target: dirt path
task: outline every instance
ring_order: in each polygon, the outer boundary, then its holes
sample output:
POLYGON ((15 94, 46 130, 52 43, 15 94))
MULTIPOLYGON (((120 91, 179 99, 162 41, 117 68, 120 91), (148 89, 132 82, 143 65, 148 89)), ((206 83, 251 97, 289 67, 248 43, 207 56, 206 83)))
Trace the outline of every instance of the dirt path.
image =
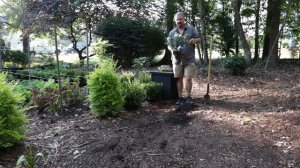
MULTIPOLYGON (((36 151, 45 153, 47 159, 45 167, 90 167, 107 167, 130 168, 134 167, 145 168, 159 167, 216 168, 220 167, 237 168, 243 167, 276 168, 300 167, 300 67, 291 67, 284 69, 261 74, 255 70, 250 70, 244 77, 235 77, 216 72, 213 75, 210 95, 212 100, 210 104, 205 104, 203 98, 206 91, 206 80, 200 73, 193 88, 196 106, 175 106, 173 101, 164 101, 148 104, 139 111, 135 112, 125 112, 118 118, 101 120, 93 117, 85 106, 73 107, 63 116, 58 117, 44 116, 42 120, 38 115, 33 116, 30 125, 30 133, 24 144, 30 144, 36 151)), ((2 151, 0 155, 0 165, 9 166, 8 162, 13 160, 6 160, 6 165, 2 163, 5 156, 2 151)), ((14 150, 6 151, 7 155, 14 150)))

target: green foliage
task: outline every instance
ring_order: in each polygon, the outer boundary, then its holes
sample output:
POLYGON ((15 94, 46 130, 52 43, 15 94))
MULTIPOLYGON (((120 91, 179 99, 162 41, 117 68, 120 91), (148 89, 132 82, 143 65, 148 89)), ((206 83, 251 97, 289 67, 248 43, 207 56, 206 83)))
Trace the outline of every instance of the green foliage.
POLYGON ((158 83, 152 81, 151 78, 151 74, 147 72, 140 72, 139 74, 138 72, 137 80, 140 84, 141 83, 143 89, 145 90, 146 94, 146 100, 152 102, 160 99, 162 95, 161 88, 162 90, 162 85, 158 83))
POLYGON ((21 95, 22 99, 22 101, 27 102, 29 102, 32 96, 31 92, 29 90, 26 86, 21 83, 23 82, 18 82, 15 84, 14 91, 21 95))
POLYGON ((108 41, 100 39, 98 39, 97 38, 96 43, 93 44, 92 49, 93 52, 97 54, 96 55, 99 59, 100 60, 106 57, 109 57, 106 52, 107 52, 107 48, 112 46, 108 41))
POLYGON ((152 60, 159 51, 163 49, 165 40, 164 38, 164 34, 162 30, 152 25, 148 22, 144 20, 131 20, 127 18, 122 18, 118 17, 116 18, 112 18, 107 20, 102 24, 97 27, 95 34, 102 37, 103 39, 108 41, 112 46, 107 47, 107 52, 113 54, 115 59, 117 59, 119 64, 127 68, 131 67, 133 63, 133 59, 141 57, 148 57, 152 60))
POLYGON ((16 64, 23 65, 23 66, 28 64, 29 62, 28 55, 25 53, 21 51, 17 50, 11 50, 9 56, 9 60, 14 63, 16 64))
POLYGON ((149 81, 151 82, 143 83, 142 82, 142 86, 145 91, 147 96, 146 99, 147 100, 151 102, 158 100, 160 100, 162 96, 162 85, 159 83, 155 83, 157 82, 149 81))
MULTIPOLYGON (((32 94, 31 104, 32 104, 40 111, 47 111, 54 113, 58 111, 59 107, 59 99, 60 97, 58 85, 53 79, 51 79, 47 81, 34 80, 30 83, 28 85, 32 94)), ((62 82, 62 86, 61 86, 63 106, 66 106, 77 103, 82 101, 84 97, 79 87, 79 86, 78 82, 71 82, 67 80, 64 82, 62 82)))
POLYGON ((117 67, 116 63, 111 59, 103 59, 100 63, 100 67, 94 70, 88 77, 87 83, 89 90, 89 95, 90 107, 92 111, 95 116, 100 117, 115 116, 119 115, 120 111, 124 104, 124 97, 122 93, 122 85, 116 73, 117 67))
POLYGON ((26 147, 26 153, 28 154, 20 156, 18 160, 17 161, 16 166, 17 168, 22 167, 31 168, 38 167, 37 162, 38 164, 39 159, 42 158, 43 160, 43 162, 45 162, 45 158, 43 153, 37 153, 35 156, 34 153, 31 148, 32 147, 26 147))
POLYGON ((244 75, 246 70, 248 67, 248 65, 244 57, 238 56, 231 56, 233 57, 228 57, 223 59, 222 62, 224 69, 233 75, 244 75))
POLYGON ((124 108, 127 110, 135 110, 141 107, 142 103, 146 100, 147 96, 146 92, 141 84, 137 82, 125 82, 127 83, 123 83, 123 85, 124 89, 123 89, 125 97, 125 101, 124 108))
POLYGON ((21 140, 25 137, 25 127, 24 127, 27 122, 27 120, 22 107, 20 107, 21 101, 20 95, 19 95, 13 91, 14 89, 12 84, 5 81, 6 77, 6 75, 0 73, 0 148, 6 148, 11 146, 15 143, 21 140))
POLYGON ((232 53, 234 53, 235 42, 236 32, 232 21, 230 17, 220 13, 214 18, 213 23, 216 26, 214 26, 216 29, 216 34, 218 34, 221 36, 215 36, 219 39, 216 40, 216 44, 217 44, 219 49, 223 56, 224 55, 228 56, 232 53))
POLYGON ((137 80, 141 83, 147 83, 151 82, 151 74, 147 72, 145 72, 141 71, 143 72, 139 72, 137 76, 137 80))
POLYGON ((120 78, 121 83, 132 82, 134 81, 135 75, 134 73, 130 72, 124 72, 119 76, 120 78))
POLYGON ((151 64, 151 59, 148 57, 138 57, 140 58, 135 58, 133 61, 133 66, 131 67, 141 69, 145 68, 149 68, 151 64))

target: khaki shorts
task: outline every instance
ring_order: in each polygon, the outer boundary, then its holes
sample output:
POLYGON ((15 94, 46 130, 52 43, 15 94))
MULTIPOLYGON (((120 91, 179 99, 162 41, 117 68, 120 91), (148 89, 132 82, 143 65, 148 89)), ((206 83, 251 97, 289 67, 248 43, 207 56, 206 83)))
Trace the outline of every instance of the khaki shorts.
POLYGON ((196 63, 190 63, 192 64, 183 65, 179 65, 173 64, 173 66, 174 78, 175 78, 190 76, 190 77, 195 75, 195 69, 196 71, 195 64, 196 63))

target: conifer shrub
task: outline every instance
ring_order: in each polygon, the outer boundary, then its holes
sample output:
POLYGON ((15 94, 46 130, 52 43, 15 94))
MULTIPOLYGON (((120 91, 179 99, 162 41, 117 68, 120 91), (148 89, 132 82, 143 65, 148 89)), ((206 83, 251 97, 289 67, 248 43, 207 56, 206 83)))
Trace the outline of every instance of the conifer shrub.
POLYGON ((151 74, 148 72, 140 72, 137 77, 138 81, 142 84, 142 88, 145 90, 146 94, 146 100, 152 102, 161 99, 162 93, 162 85, 159 83, 153 82, 151 79, 151 74))
POLYGON ((146 93, 146 100, 152 102, 159 100, 162 98, 162 84, 151 81, 151 82, 146 83, 142 83, 142 86, 146 93))
POLYGON ((225 70, 229 72, 230 74, 235 75, 244 75, 246 70, 248 67, 248 65, 245 59, 246 58, 244 58, 240 56, 234 56, 230 57, 227 57, 222 60, 222 64, 225 70))
POLYGON ((127 110, 135 110, 141 107, 143 102, 146 100, 147 96, 146 92, 143 87, 143 85, 138 82, 127 82, 123 83, 123 89, 125 97, 125 101, 124 108, 127 110))
POLYGON ((14 87, 14 85, 10 83, 6 82, 6 75, 1 73, 0 74, 0 148, 5 148, 13 146, 14 143, 16 143, 21 140, 25 137, 25 127, 24 127, 27 122, 27 119, 21 106, 21 96, 17 94, 17 93, 13 91, 14 87))
POLYGON ((131 72, 124 72, 118 77, 120 77, 120 81, 123 83, 129 82, 133 82, 135 79, 135 74, 131 72))
POLYGON ((90 107, 93 114, 97 117, 118 116, 124 104, 124 96, 122 90, 122 85, 118 76, 116 73, 117 68, 117 64, 111 59, 105 59, 100 62, 100 67, 94 70, 88 77, 87 83, 89 90, 89 95, 90 107))

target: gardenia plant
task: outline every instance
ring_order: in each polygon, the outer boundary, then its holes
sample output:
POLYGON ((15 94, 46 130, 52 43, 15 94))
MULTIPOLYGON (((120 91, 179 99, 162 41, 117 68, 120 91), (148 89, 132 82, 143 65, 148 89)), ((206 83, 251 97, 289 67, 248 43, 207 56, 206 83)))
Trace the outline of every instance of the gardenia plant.
POLYGON ((187 37, 183 35, 176 33, 174 36, 168 39, 169 42, 171 47, 172 47, 173 51, 173 53, 175 57, 177 60, 181 59, 181 55, 182 49, 185 44, 187 44, 187 37))

